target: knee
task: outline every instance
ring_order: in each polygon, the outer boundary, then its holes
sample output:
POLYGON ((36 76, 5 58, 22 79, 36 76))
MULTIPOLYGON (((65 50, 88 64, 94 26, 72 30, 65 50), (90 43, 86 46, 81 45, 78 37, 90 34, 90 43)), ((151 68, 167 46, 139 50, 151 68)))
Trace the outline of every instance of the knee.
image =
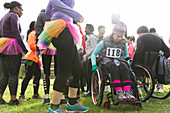
POLYGON ((128 67, 128 65, 126 63, 122 62, 121 61, 120 67, 121 71, 122 69, 125 70, 129 70, 128 67))

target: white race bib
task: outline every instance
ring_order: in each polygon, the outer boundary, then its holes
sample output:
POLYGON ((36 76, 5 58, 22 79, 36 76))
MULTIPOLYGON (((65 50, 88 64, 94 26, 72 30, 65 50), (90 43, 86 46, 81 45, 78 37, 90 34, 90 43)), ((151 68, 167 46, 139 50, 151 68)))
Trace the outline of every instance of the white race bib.
POLYGON ((107 47, 106 53, 106 57, 115 58, 120 58, 121 54, 121 49, 119 48, 113 48, 107 47))

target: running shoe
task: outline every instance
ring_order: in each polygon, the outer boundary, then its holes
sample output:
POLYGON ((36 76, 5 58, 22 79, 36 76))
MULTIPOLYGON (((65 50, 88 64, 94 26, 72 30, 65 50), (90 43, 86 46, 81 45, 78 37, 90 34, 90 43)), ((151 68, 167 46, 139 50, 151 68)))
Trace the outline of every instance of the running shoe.
POLYGON ((8 104, 5 100, 1 98, 0 101, 0 105, 3 105, 8 104))
POLYGON ((84 95, 86 95, 90 94, 90 91, 86 91, 88 92, 84 92, 84 95))
POLYGON ((15 100, 10 100, 9 104, 10 106, 17 105, 19 104, 19 100, 17 99, 15 100))
POLYGON ((122 102, 126 102, 127 100, 127 98, 123 92, 124 91, 118 91, 116 92, 117 96, 117 101, 122 102))
POLYGON ((46 98, 48 99, 44 98, 44 100, 43 104, 48 105, 50 105, 50 98, 46 98))
POLYGON ((159 91, 161 93, 165 92, 164 91, 163 88, 160 88, 159 91))
POLYGON ((110 87, 107 86, 107 88, 106 86, 104 91, 111 91, 110 87))
POLYGON ((58 109, 54 111, 50 108, 49 108, 47 113, 67 113, 59 107, 58 109))
POLYGON ((71 104, 67 103, 66 112, 87 112, 89 109, 89 107, 85 107, 78 103, 77 103, 73 105, 69 105, 71 104))
POLYGON ((38 93, 37 95, 33 95, 32 98, 33 99, 44 99, 44 97, 41 97, 38 93))
POLYGON ((132 102, 135 101, 135 97, 133 95, 131 91, 125 91, 125 95, 127 99, 127 100, 132 102))
POLYGON ((20 95, 22 96, 19 96, 19 101, 27 102, 27 100, 26 100, 24 95, 20 95))

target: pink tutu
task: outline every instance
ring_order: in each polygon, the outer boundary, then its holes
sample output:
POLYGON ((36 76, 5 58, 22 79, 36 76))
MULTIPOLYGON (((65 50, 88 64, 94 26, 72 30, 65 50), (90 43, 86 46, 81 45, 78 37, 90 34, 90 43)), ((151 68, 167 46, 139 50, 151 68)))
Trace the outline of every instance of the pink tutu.
POLYGON ((56 50, 50 49, 44 49, 46 50, 42 50, 41 53, 42 54, 51 55, 55 55, 56 54, 56 50))
POLYGON ((17 43, 16 39, 12 38, 8 38, 11 39, 4 45, 3 46, 0 51, 0 53, 2 53, 6 55, 17 55, 21 53, 23 53, 23 51, 19 44, 17 43))

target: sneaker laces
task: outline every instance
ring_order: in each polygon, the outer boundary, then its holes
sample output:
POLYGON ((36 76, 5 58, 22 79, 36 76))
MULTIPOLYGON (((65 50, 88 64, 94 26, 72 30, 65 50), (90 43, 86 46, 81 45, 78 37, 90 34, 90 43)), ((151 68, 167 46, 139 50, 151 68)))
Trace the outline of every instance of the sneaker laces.
POLYGON ((83 106, 79 103, 77 103, 78 105, 82 107, 83 106))
POLYGON ((67 113, 61 108, 61 104, 58 109, 65 113, 67 113))

